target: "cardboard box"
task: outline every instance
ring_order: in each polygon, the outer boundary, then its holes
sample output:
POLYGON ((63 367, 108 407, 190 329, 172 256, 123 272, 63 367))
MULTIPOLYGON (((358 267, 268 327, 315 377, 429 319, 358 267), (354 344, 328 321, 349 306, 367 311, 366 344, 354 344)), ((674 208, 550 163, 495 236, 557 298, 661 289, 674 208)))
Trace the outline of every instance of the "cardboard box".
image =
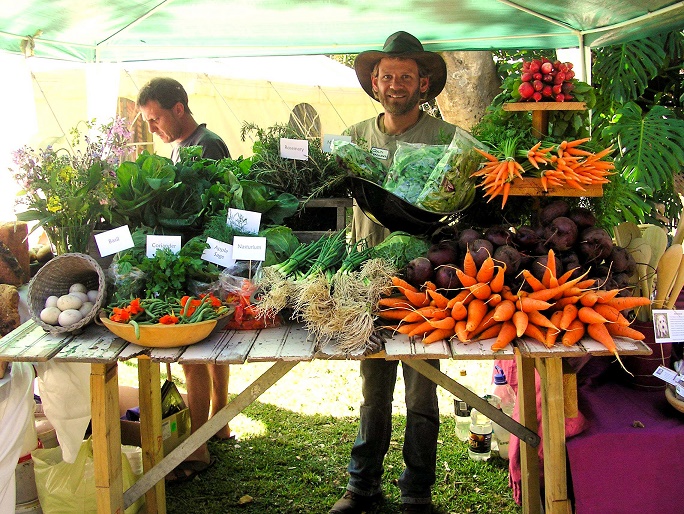
MULTIPOLYGON (((163 442, 164 455, 167 455, 189 436, 191 432, 190 413, 188 407, 178 412, 173 414, 162 419, 162 427, 161 427, 163 442)), ((140 422, 132 421, 121 419, 121 443, 127 445, 141 446, 140 429, 140 422)), ((138 388, 122 386, 119 388, 120 410, 120 416, 124 416, 127 410, 138 406, 138 388)))

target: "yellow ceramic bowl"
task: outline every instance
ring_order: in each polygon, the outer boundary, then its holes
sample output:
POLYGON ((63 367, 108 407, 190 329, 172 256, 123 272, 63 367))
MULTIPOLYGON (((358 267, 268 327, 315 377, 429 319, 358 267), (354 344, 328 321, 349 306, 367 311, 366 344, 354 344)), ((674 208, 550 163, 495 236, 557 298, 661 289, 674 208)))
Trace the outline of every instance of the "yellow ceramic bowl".
POLYGON ((99 319, 112 333, 129 342, 142 346, 166 348, 191 345, 205 339, 212 331, 217 324, 217 320, 211 320, 195 323, 176 325, 166 325, 160 324, 139 326, 140 339, 136 338, 135 329, 133 325, 126 323, 120 323, 109 320, 105 313, 100 313, 99 319))

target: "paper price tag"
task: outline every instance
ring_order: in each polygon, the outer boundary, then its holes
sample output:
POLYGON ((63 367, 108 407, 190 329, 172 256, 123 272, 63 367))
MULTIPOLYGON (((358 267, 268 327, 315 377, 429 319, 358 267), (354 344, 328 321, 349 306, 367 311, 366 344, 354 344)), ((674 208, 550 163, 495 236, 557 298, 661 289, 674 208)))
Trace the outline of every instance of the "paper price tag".
POLYGON ((661 365, 653 372, 653 376, 657 377, 666 382, 673 385, 678 385, 683 378, 673 370, 672 370, 661 365))
POLYGON ((265 261, 266 243, 266 237, 255 237, 235 236, 233 240, 233 259, 238 260, 265 261))
POLYGON ((201 256, 202 259, 224 267, 231 267, 235 265, 235 261, 233 258, 233 246, 229 244, 207 236, 207 242, 210 247, 204 250, 201 256))
POLYGON ((653 318, 655 341, 657 343, 677 342, 684 341, 684 311, 680 310, 654 309, 652 312, 653 318))
POLYGON ((148 235, 146 238, 146 256, 152 259, 155 255, 157 250, 162 249, 169 249, 175 254, 179 253, 182 245, 181 236, 148 235))
POLYGON ((128 226, 126 225, 114 229, 97 234, 94 237, 101 257, 105 257, 112 254, 134 247, 134 243, 128 226))

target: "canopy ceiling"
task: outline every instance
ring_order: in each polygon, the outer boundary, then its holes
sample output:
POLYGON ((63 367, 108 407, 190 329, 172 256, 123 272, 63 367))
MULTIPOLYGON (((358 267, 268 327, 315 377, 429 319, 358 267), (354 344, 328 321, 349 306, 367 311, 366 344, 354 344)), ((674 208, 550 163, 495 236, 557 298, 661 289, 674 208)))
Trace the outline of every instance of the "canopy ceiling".
POLYGON ((564 48, 582 46, 603 46, 684 28, 684 2, 660 0, 522 0, 516 3, 505 0, 397 0, 388 3, 363 0, 90 0, 2 0, 2 18, 0 22, 0 51, 22 53, 22 46, 32 46, 36 56, 86 62, 111 62, 182 58, 357 53, 364 50, 381 48, 387 36, 398 30, 405 30, 417 36, 430 51, 483 50, 502 48, 564 48))

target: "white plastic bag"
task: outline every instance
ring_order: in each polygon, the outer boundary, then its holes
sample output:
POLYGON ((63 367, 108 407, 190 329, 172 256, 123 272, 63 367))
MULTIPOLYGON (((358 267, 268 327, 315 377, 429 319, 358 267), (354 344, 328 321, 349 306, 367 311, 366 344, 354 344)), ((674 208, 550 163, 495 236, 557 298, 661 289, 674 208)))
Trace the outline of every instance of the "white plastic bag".
POLYGON ((22 448, 25 433, 29 430, 30 424, 33 420, 33 410, 35 406, 33 395, 33 381, 35 377, 31 363, 13 363, 11 371, 9 387, 9 394, 0 404, 0 512, 14 512, 16 500, 15 472, 22 448))
POLYGON ((53 426, 60 444, 65 462, 74 462, 84 437, 91 415, 90 390, 90 364, 85 363, 57 362, 51 360, 46 362, 36 364, 39 392, 45 415, 53 426))

